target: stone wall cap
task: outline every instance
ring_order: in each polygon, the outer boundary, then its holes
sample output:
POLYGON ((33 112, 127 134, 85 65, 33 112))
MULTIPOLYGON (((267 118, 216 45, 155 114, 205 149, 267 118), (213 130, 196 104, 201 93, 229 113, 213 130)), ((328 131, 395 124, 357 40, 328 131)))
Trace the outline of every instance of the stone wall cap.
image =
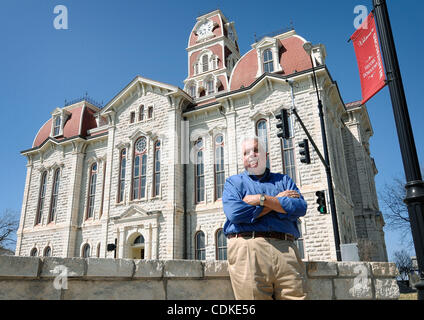
POLYGON ((55 277, 60 274, 65 274, 66 272, 67 277, 81 277, 85 276, 85 259, 77 258, 70 258, 48 257, 42 257, 42 266, 41 270, 40 277, 55 277))
POLYGON ((162 278, 163 276, 163 271, 164 267, 163 265, 163 261, 159 260, 134 260, 135 268, 134 278, 162 278))
POLYGON ((222 261, 210 260, 206 260, 204 263, 204 276, 207 277, 229 277, 228 266, 228 262, 223 260, 222 261))
POLYGON ((39 273, 40 263, 40 258, 36 257, 12 256, 0 256, 0 277, 9 277, 18 278, 22 277, 27 278, 37 278, 39 273))
POLYGON ((305 263, 308 277, 333 277, 337 276, 337 262, 314 261, 313 261, 309 261, 305 263))
POLYGON ((192 278, 201 278, 204 276, 203 271, 203 266, 201 261, 195 260, 164 260, 164 277, 169 277, 171 278, 175 277, 192 278))
POLYGON ((121 278, 123 277, 130 278, 133 276, 135 269, 135 265, 133 259, 121 259, 99 258, 86 258, 87 270, 86 277, 102 277, 121 278))

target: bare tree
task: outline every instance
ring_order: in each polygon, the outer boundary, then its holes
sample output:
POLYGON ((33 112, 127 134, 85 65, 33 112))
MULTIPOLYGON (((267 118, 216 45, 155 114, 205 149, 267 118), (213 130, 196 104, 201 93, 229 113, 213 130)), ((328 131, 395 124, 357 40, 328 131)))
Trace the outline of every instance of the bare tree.
POLYGON ((400 235, 401 243, 413 249, 413 242, 411 236, 411 229, 409 216, 406 204, 403 201, 406 195, 405 182, 399 178, 394 178, 392 184, 385 184, 383 191, 378 194, 383 203, 382 204, 384 209, 383 211, 386 227, 389 229, 398 231, 400 235))
POLYGON ((19 224, 19 219, 16 211, 9 209, 5 209, 0 215, 0 248, 7 248, 14 244, 17 240, 14 240, 14 236, 18 228, 19 224))
POLYGON ((400 274, 401 280, 409 280, 409 276, 410 274, 413 270, 413 265, 411 257, 409 255, 406 250, 402 250, 394 252, 394 261, 400 274))

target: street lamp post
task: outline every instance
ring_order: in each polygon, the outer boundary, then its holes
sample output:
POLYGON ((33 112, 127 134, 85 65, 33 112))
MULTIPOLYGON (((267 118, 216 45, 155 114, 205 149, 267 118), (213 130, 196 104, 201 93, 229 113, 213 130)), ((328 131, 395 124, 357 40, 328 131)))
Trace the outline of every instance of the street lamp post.
POLYGON ((303 46, 304 50, 306 51, 310 58, 311 64, 312 66, 313 76, 318 103, 318 107, 321 127, 321 131, 323 144, 325 163, 326 163, 325 167, 327 179, 328 188, 329 192, 329 198, 333 225, 333 229, 335 240, 336 253, 337 261, 341 261, 340 240, 336 208, 335 203, 330 164, 329 159, 327 141, 324 119, 323 109, 322 102, 319 96, 315 70, 312 58, 312 44, 309 42, 305 42, 303 46))
POLYGON ((418 291, 418 300, 424 300, 424 188, 412 129, 405 95, 399 65, 390 22, 387 7, 385 0, 373 0, 373 3, 379 36, 381 43, 382 53, 386 69, 387 81, 391 98, 393 110, 406 179, 406 196, 404 201, 407 205, 412 233, 417 259, 420 276, 420 282, 415 285, 418 291))

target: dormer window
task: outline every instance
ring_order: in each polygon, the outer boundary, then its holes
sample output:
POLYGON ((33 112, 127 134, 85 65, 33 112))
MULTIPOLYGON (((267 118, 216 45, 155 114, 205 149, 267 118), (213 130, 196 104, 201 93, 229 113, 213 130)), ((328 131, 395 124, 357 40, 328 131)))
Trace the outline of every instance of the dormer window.
POLYGON ((66 121, 71 115, 72 114, 68 111, 63 109, 57 108, 51 113, 52 115, 52 123, 50 135, 51 137, 55 137, 63 135, 64 126, 66 122, 66 121))
POLYGON ((61 130, 60 131, 61 127, 61 116, 59 115, 57 116, 55 116, 54 119, 53 136, 57 136, 59 135, 61 130))
POLYGON ((268 49, 264 51, 263 56, 263 64, 264 72, 273 72, 274 70, 273 62, 273 58, 271 49, 268 49))
POLYGON ((282 45, 279 39, 275 38, 268 37, 264 37, 263 39, 256 43, 252 45, 252 48, 256 49, 257 55, 258 67, 256 77, 260 77, 264 73, 272 73, 279 72, 283 71, 281 63, 280 49, 282 45))

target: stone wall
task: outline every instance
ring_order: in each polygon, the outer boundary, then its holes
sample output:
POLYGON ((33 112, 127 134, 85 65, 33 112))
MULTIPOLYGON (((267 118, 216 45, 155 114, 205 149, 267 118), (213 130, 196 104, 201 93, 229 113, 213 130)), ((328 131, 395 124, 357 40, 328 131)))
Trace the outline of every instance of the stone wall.
MULTIPOLYGON (((48 258, 8 256, 0 256, 0 300, 18 299, 55 300, 117 299, 144 300, 233 300, 234 297, 227 269, 227 262, 210 260, 203 261, 187 260, 144 260, 85 258, 48 258), (68 281, 63 281, 66 272, 68 281)), ((307 271, 309 290, 309 298, 313 300, 364 299, 399 299, 399 290, 396 280, 397 270, 394 263, 372 262, 305 262, 307 271)))

